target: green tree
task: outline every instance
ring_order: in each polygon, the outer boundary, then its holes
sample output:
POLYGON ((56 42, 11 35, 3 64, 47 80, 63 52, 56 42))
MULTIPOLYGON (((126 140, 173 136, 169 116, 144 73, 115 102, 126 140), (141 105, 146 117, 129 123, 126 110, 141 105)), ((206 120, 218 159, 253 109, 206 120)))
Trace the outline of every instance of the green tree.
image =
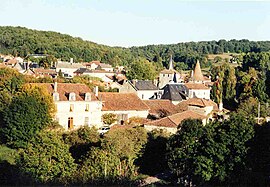
POLYGON ((154 64, 153 63, 146 60, 140 58, 132 63, 131 63, 129 68, 127 74, 128 79, 148 80, 153 80, 157 74, 156 68, 154 64))
POLYGON ((54 107, 52 99, 46 90, 42 88, 38 87, 28 87, 23 88, 23 91, 19 93, 14 97, 13 97, 11 102, 2 113, 2 117, 3 117, 0 131, 3 142, 13 147, 25 147, 28 141, 32 138, 42 129, 50 125, 52 119, 52 115, 54 111, 54 107))
POLYGON ((48 184, 65 184, 69 183, 71 177, 76 170, 77 166, 74 162, 74 160, 69 152, 69 146, 63 142, 60 135, 54 132, 48 131, 43 131, 39 133, 31 140, 26 148, 20 150, 20 156, 17 161, 17 165, 19 166, 21 172, 25 175, 30 177, 35 183, 48 184))

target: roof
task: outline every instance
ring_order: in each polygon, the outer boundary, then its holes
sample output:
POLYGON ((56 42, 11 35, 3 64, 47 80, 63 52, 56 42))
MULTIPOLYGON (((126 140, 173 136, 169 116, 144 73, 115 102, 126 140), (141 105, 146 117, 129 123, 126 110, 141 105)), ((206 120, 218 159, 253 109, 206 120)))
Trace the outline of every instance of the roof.
POLYGON ((172 103, 170 100, 144 100, 144 102, 150 109, 149 113, 156 114, 160 112, 160 110, 165 110, 169 112, 170 114, 174 114, 178 112, 178 111, 177 107, 173 104, 172 103))
POLYGON ((130 81, 128 82, 134 86, 136 90, 159 90, 157 86, 154 85, 152 81, 146 80, 132 80, 134 81, 130 81))
POLYGON ((202 119, 200 120, 206 119, 206 117, 202 115, 196 113, 192 111, 185 111, 183 112, 174 114, 170 116, 157 120, 146 123, 145 125, 149 125, 153 126, 164 127, 177 128, 178 126, 183 120, 191 118, 192 119, 202 119))
POLYGON ((75 63, 65 62, 57 62, 56 64, 56 68, 66 68, 75 69, 76 68, 77 69, 85 67, 82 65, 84 64, 79 63, 75 63))
POLYGON ((41 74, 45 74, 43 73, 48 74, 57 74, 55 70, 54 69, 50 69, 38 68, 33 68, 33 72, 41 74))
POLYGON ((162 97, 161 95, 161 99, 168 99, 174 101, 181 101, 186 99, 187 95, 184 93, 186 93, 186 89, 183 84, 167 84, 163 89, 164 91, 162 97))
POLYGON ((98 96, 101 101, 103 102, 103 106, 102 111, 121 111, 136 110, 138 111, 149 110, 148 106, 141 100, 139 98, 136 94, 131 93, 105 92, 100 92, 98 96))
POLYGON ((91 71, 89 69, 85 68, 80 68, 73 72, 74 73, 80 74, 87 73, 91 73, 91 71))
POLYGON ((178 72, 174 70, 165 69, 163 70, 159 73, 166 74, 171 74, 178 73, 178 72))
POLYGON ((200 64, 198 60, 197 62, 194 70, 194 74, 193 77, 192 77, 194 81, 204 81, 205 80, 201 71, 200 64))
POLYGON ((101 63, 98 65, 102 68, 111 68, 113 67, 109 64, 101 63))
MULTIPOLYGON (((59 94, 59 101, 68 101, 69 99, 69 93, 75 93, 76 99, 76 101, 84 101, 85 99, 85 93, 90 93, 91 95, 91 101, 97 101, 97 99, 94 94, 95 93, 92 93, 89 87, 84 84, 80 84, 62 83, 57 83, 57 91, 59 94)), ((29 83, 32 85, 43 86, 52 94, 54 93, 54 83, 29 83)))
POLYGON ((177 105, 176 106, 179 110, 184 111, 188 110, 188 106, 193 106, 204 107, 202 108, 209 106, 213 106, 214 111, 215 110, 218 110, 218 106, 214 101, 200 98, 191 98, 189 99, 181 102, 177 105))
POLYGON ((203 90, 209 90, 210 88, 201 83, 186 83, 184 84, 188 89, 203 90))

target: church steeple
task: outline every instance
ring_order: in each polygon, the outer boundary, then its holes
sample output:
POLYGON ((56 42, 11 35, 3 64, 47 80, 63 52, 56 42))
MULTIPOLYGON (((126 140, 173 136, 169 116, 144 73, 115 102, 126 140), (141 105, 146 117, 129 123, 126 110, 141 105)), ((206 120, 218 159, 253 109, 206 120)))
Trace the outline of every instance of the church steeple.
POLYGON ((169 66, 169 70, 173 70, 173 65, 172 54, 170 57, 169 66))
POLYGON ((193 78, 192 76, 193 81, 204 81, 204 78, 201 70, 199 61, 197 59, 196 67, 195 65, 194 73, 193 78))

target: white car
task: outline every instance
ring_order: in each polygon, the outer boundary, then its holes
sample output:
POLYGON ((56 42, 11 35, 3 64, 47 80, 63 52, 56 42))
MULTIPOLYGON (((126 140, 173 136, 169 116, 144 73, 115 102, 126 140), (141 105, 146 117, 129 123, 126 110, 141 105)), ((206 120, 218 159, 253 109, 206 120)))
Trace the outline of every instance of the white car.
POLYGON ((108 126, 104 126, 98 129, 98 133, 103 134, 109 131, 110 129, 110 127, 108 126))

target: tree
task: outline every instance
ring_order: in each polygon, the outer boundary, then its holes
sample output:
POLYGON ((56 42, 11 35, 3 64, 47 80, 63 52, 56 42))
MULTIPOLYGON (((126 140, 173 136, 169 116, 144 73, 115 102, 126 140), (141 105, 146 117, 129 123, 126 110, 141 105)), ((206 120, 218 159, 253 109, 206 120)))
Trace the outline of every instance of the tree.
POLYGON ((157 74, 155 65, 147 60, 141 58, 137 60, 130 64, 129 71, 128 69, 127 75, 128 79, 148 80, 153 80, 157 74))
POLYGON ((31 140, 26 148, 20 150, 20 156, 17 162, 21 172, 25 175, 30 177, 35 183, 48 184, 65 184, 69 183, 70 178, 76 170, 77 166, 74 162, 74 160, 69 152, 69 146, 63 142, 60 135, 54 132, 48 131, 42 131, 35 136, 31 140))
POLYGON ((238 184, 242 174, 247 168, 247 155, 250 148, 248 143, 251 141, 254 136, 254 130, 252 122, 243 116, 236 114, 232 114, 229 120, 222 122, 215 122, 204 127, 202 125, 199 121, 193 120, 188 120, 184 121, 177 132, 177 134, 171 137, 168 144, 168 163, 170 168, 177 177, 179 182, 184 185, 210 185, 233 184, 238 184))
POLYGON ((102 115, 102 119, 104 124, 111 125, 117 121, 117 118, 116 114, 111 113, 107 113, 102 115))
POLYGON ((25 147, 28 141, 35 136, 38 132, 46 127, 51 123, 52 119, 52 115, 54 112, 54 105, 51 97, 49 93, 43 88, 28 85, 23 88, 21 92, 13 98, 11 102, 2 113, 2 121, 0 133, 3 140, 7 144, 12 147, 25 147))

